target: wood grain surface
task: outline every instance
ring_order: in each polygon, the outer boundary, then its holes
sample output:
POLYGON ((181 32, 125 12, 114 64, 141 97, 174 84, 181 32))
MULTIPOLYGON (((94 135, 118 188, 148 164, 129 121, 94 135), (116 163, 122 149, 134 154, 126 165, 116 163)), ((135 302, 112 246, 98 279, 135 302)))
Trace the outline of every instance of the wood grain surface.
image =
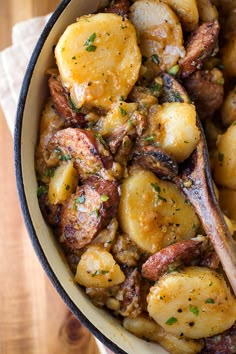
MULTIPOLYGON (((35 255, 22 218, 17 195, 14 171, 13 154, 13 140, 7 127, 3 113, 0 109, 0 220, 0 282, 1 286, 0 295, 0 354, 7 354, 83 354, 94 354, 98 353, 94 338, 70 312, 53 287, 48 279, 35 255)), ((46 14, 54 10, 58 4, 59 0, 1 0, 0 5, 0 50, 11 44, 11 28, 15 23, 32 17, 46 14)))

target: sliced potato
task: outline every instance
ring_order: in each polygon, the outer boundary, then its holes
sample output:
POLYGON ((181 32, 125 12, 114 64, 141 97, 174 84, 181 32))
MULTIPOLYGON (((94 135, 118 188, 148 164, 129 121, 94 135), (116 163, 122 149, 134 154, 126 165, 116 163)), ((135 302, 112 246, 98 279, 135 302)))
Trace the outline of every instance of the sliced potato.
POLYGON ((200 20, 203 22, 210 22, 215 20, 218 19, 219 15, 217 9, 211 0, 197 0, 197 6, 200 20))
POLYGON ((125 329, 134 334, 140 338, 159 343, 167 350, 172 354, 177 354, 181 353, 188 354, 194 354, 199 353, 202 348, 202 344, 194 340, 189 339, 175 336, 165 331, 165 330, 149 317, 141 315, 136 318, 132 318, 128 317, 124 318, 123 325, 125 329))
POLYGON ((86 287, 98 287, 105 288, 120 284, 125 280, 125 276, 120 267, 115 261, 111 253, 110 253, 100 246, 94 245, 88 248, 83 254, 78 264, 76 273, 75 277, 75 281, 82 285, 86 287))
POLYGON ((189 103, 172 102, 168 103, 164 103, 162 106, 153 106, 150 111, 149 115, 150 127, 149 135, 155 136, 157 141, 164 150, 172 156, 174 157, 177 162, 183 162, 193 152, 200 138, 200 132, 196 124, 196 113, 195 106, 189 103))
POLYGON ((227 95, 224 100, 223 104, 221 108, 221 113, 222 123, 226 126, 227 126, 235 122, 236 122, 236 86, 233 90, 229 91, 227 95))
POLYGON ((60 39, 55 49, 56 60, 63 84, 69 89, 73 101, 79 109, 84 104, 89 104, 109 109, 113 102, 117 102, 122 95, 125 99, 137 80, 141 64, 141 56, 137 41, 136 31, 131 23, 127 19, 112 13, 97 13, 99 14, 84 16, 80 17, 77 22, 67 27, 60 39))
POLYGON ((222 275, 208 268, 202 267, 188 267, 179 272, 173 272, 164 276, 151 288, 147 299, 149 315, 161 326, 167 331, 178 336, 184 336, 195 339, 212 336, 223 332, 232 326, 236 319, 236 301, 226 283, 222 275))
POLYGON ((236 53, 236 33, 235 33, 230 36, 230 37, 226 42, 225 40, 225 44, 221 51, 221 55, 222 63, 224 66, 224 72, 230 77, 235 77, 236 75, 236 59, 235 61, 236 53))
POLYGON ((58 167, 56 169, 53 176, 51 178, 49 184, 48 194, 49 200, 51 204, 55 204, 60 203, 66 200, 75 190, 78 184, 78 174, 76 170, 73 166, 73 162, 70 160, 68 161, 63 163, 58 167))
POLYGON ((183 195, 174 184, 169 182, 158 179, 152 172, 141 170, 126 179, 121 186, 121 199, 118 213, 121 229, 142 249, 153 254, 173 242, 194 237, 199 224, 198 218, 190 205, 183 195))
POLYGON ((215 155, 213 171, 214 179, 216 183, 221 186, 236 190, 236 125, 233 124, 227 129, 225 133, 219 136, 217 143, 217 150, 215 155))
POLYGON ((199 17, 199 15, 196 0, 160 0, 167 4, 172 8, 179 18, 183 28, 186 31, 192 31, 196 29, 198 25, 199 17))
POLYGON ((138 0, 130 8, 129 18, 138 30, 140 39, 140 47, 143 58, 144 69, 142 71, 142 76, 146 79, 150 80, 156 78, 154 77, 162 71, 167 71, 176 64, 179 58, 184 55, 183 38, 182 29, 179 20, 171 8, 167 5, 156 0, 144 1, 146 0, 138 0))

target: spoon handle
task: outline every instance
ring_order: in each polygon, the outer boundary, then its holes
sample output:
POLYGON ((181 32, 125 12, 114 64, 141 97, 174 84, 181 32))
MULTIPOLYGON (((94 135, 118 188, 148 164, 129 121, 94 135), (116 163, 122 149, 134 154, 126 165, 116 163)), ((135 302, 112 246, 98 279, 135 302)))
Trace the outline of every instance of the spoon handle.
POLYGON ((207 235, 210 239, 219 258, 230 283, 236 296, 236 244, 232 237, 226 224, 215 194, 210 170, 209 165, 209 157, 203 130, 199 121, 198 124, 201 131, 201 138, 195 150, 191 156, 182 167, 182 170, 179 177, 175 178, 175 183, 180 187, 195 209, 201 221, 207 235))

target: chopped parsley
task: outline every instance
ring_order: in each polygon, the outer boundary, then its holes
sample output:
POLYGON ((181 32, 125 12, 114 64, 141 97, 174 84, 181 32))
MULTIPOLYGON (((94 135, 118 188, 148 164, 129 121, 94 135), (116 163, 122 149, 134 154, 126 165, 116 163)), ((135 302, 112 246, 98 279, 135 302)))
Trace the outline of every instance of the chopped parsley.
POLYGON ((119 106, 120 111, 122 116, 123 116, 127 115, 127 111, 121 106, 119 106))
POLYGON ((159 186, 155 183, 151 183, 151 185, 156 192, 157 192, 157 203, 158 205, 158 201, 161 200, 165 202, 167 201, 165 198, 160 195, 161 190, 159 186))
POLYGON ((177 75, 178 71, 179 73, 179 65, 177 64, 175 65, 168 70, 168 72, 169 74, 174 76, 177 75))
POLYGON ((207 298, 209 299, 206 299, 205 303, 212 304, 214 304, 215 303, 213 299, 211 298, 207 298))
POLYGON ((199 312, 199 311, 198 307, 196 307, 190 304, 189 307, 190 312, 191 312, 196 316, 198 316, 199 312))
POLYGON ((85 202, 85 197, 86 196, 82 195, 81 196, 75 199, 76 204, 77 203, 82 204, 85 202))
POLYGON ((39 187, 37 191, 37 196, 38 198, 42 196, 42 195, 47 193, 48 191, 48 187, 46 185, 43 185, 39 186, 39 187))
POLYGON ((84 46, 90 46, 94 41, 96 37, 96 33, 95 32, 85 41, 84 46))
POLYGON ((91 52, 95 52, 97 48, 95 45, 88 45, 90 46, 86 47, 86 51, 91 52))
POLYGON ((150 141, 154 140, 155 136, 153 135, 147 137, 146 136, 145 141, 150 141))
POLYGON ((66 190, 68 191, 70 189, 70 185, 67 184, 65 187, 66 190))
POLYGON ((102 194, 101 197, 101 201, 105 202, 109 200, 109 198, 106 194, 102 194))
POLYGON ((172 325, 177 322, 177 319, 174 317, 170 317, 166 322, 167 325, 172 325))
POLYGON ((221 162, 223 162, 224 158, 224 154, 220 152, 218 154, 218 160, 221 162))
POLYGON ((76 107, 76 106, 71 97, 69 96, 68 95, 68 100, 70 105, 72 109, 73 110, 77 112, 78 113, 80 113, 80 109, 76 107))

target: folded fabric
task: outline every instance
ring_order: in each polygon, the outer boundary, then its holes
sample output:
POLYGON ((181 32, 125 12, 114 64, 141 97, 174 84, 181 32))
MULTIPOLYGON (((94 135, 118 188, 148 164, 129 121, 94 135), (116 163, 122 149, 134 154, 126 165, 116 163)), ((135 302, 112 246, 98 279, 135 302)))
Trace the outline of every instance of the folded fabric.
POLYGON ((18 99, 23 79, 30 57, 38 39, 51 14, 50 15, 33 18, 29 20, 18 23, 13 27, 12 34, 12 46, 7 48, 0 52, 0 102, 10 130, 13 135, 13 133, 18 99))

